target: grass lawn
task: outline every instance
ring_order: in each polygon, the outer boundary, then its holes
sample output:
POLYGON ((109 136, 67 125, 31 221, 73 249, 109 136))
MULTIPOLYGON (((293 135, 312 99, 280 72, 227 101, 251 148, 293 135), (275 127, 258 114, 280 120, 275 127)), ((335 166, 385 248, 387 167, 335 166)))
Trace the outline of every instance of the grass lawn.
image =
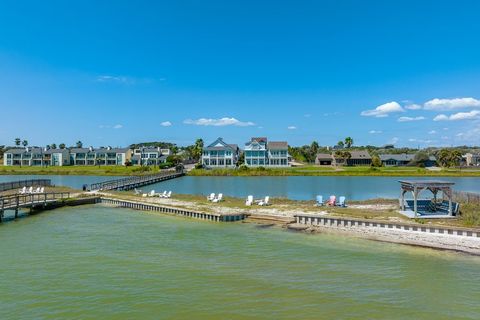
POLYGON ((159 172, 158 167, 145 167, 131 166, 127 167, 123 166, 61 166, 39 167, 0 166, 0 175, 94 175, 117 176, 140 175, 142 174, 159 172))
POLYGON ((383 167, 377 168, 367 167, 335 167, 304 166, 300 167, 278 168, 264 169, 266 168, 255 168, 246 170, 230 169, 214 169, 210 170, 200 169, 193 170, 187 175, 196 176, 429 176, 433 177, 440 176, 452 176, 450 177, 465 176, 480 177, 480 170, 458 169, 452 169, 430 170, 424 168, 412 167, 383 167))

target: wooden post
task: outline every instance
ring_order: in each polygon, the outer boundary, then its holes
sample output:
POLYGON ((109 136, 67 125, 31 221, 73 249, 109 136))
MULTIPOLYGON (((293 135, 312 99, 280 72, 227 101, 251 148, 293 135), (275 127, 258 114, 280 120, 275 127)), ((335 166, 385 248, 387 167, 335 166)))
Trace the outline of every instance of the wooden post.
POLYGON ((16 220, 18 218, 18 214, 19 202, 19 196, 16 196, 16 203, 15 212, 15 216, 14 216, 16 220))
POLYGON ((416 219, 417 215, 417 210, 418 206, 417 203, 418 197, 417 188, 415 185, 414 190, 414 214, 416 219))

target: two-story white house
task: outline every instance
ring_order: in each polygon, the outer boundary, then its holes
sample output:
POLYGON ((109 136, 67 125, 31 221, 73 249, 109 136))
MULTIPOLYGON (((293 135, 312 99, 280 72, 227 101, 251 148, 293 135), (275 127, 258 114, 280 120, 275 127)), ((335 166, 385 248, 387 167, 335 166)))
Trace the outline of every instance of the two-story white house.
POLYGON ((245 165, 252 167, 285 167, 289 166, 288 143, 283 141, 270 141, 270 143, 266 137, 255 137, 245 144, 244 154, 245 156, 245 165))
POLYGON ((237 164, 240 153, 238 145, 234 144, 228 144, 224 142, 222 138, 219 138, 206 147, 203 148, 202 153, 202 165, 207 168, 218 168, 222 167, 227 168, 234 168, 237 164))

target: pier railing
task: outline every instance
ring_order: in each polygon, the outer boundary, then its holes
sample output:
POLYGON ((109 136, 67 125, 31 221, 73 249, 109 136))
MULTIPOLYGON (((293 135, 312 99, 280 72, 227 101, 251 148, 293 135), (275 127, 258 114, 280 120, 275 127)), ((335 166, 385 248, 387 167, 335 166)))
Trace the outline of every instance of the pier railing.
POLYGON ((46 203, 54 201, 61 199, 70 198, 70 192, 52 192, 50 193, 42 193, 24 194, 26 195, 19 194, 11 195, 0 197, 0 210, 8 210, 13 208, 26 207, 37 204, 46 203))
POLYGON ((176 171, 166 171, 158 173, 147 175, 138 176, 134 176, 125 178, 112 180, 96 183, 90 185, 90 190, 128 190, 137 187, 179 177, 184 175, 183 171, 178 172, 176 171))
POLYGON ((24 187, 37 186, 51 186, 51 180, 49 179, 30 179, 28 180, 23 180, 15 181, 0 183, 0 192, 6 191, 14 189, 19 189, 24 187))

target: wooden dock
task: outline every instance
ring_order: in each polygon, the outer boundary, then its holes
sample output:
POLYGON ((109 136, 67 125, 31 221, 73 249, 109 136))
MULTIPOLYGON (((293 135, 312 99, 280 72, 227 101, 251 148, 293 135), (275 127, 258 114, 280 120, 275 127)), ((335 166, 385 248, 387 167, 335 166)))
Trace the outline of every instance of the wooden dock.
POLYGON ((0 192, 16 189, 20 189, 24 187, 42 187, 51 186, 51 180, 49 179, 31 179, 27 180, 23 180, 15 181, 0 183, 0 192))
POLYGON ((183 171, 178 172, 176 171, 168 171, 149 175, 135 176, 119 179, 112 180, 96 183, 90 185, 90 190, 102 190, 100 191, 117 190, 121 191, 124 190, 130 190, 139 187, 160 182, 173 179, 180 177, 184 175, 183 171))
POLYGON ((2 221, 5 210, 15 210, 15 218, 18 218, 18 212, 20 208, 28 208, 31 210, 39 206, 45 206, 48 204, 70 198, 70 192, 51 192, 47 193, 20 194, 16 194, 7 196, 0 197, 0 224, 2 221))

